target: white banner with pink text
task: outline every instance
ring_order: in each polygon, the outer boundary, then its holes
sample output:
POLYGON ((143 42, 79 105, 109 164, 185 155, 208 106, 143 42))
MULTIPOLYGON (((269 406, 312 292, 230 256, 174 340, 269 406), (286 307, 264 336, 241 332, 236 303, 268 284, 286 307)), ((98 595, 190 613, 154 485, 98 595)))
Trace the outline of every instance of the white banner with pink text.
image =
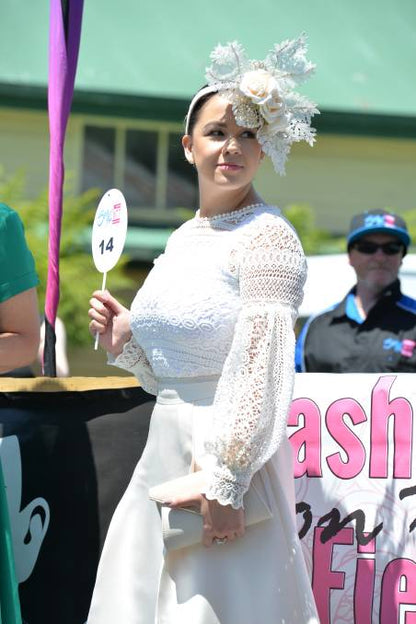
POLYGON ((416 392, 416 376, 412 374, 383 375, 375 374, 298 374, 296 378, 294 398, 289 416, 288 431, 294 451, 298 526, 322 624, 416 624, 416 467, 414 455, 416 392))

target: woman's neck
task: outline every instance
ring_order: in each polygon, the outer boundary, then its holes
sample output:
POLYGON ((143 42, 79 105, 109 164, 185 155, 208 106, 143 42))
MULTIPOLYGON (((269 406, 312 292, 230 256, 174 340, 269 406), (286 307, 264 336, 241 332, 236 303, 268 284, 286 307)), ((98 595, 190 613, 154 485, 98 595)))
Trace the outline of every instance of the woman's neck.
POLYGON ((200 217, 212 217, 217 215, 235 211, 255 203, 263 203, 263 201, 259 194, 255 191, 253 187, 240 192, 231 191, 227 193, 223 191, 216 194, 210 193, 204 195, 201 191, 200 196, 200 217))

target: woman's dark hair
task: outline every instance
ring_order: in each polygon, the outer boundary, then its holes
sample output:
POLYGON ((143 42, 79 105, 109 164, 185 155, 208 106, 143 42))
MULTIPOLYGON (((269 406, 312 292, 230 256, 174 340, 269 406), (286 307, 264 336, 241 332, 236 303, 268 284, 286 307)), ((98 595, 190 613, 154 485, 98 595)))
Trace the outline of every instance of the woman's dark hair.
MULTIPOLYGON (((204 94, 199 100, 198 99, 192 108, 189 115, 185 119, 185 126, 187 126, 187 134, 192 135, 194 127, 198 119, 200 110, 203 106, 212 96, 218 94, 217 90, 204 94)), ((208 85, 204 85, 200 90, 207 86, 208 85)))

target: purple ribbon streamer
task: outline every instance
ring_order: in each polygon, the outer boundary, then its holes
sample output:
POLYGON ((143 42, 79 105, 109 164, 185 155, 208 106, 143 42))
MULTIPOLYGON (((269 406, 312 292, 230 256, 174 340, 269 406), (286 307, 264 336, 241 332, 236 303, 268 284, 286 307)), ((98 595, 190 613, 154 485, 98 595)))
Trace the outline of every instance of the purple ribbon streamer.
MULTIPOLYGON (((72 100, 80 40, 83 5, 83 0, 50 0, 49 67, 48 101, 50 140, 49 181, 49 230, 48 271, 45 306, 45 318, 54 331, 56 317, 59 300, 59 253, 61 232, 64 168, 63 154, 66 129, 72 100), (66 11, 64 16, 64 6, 66 11)), ((45 343, 45 353, 46 349, 46 336, 45 343)))

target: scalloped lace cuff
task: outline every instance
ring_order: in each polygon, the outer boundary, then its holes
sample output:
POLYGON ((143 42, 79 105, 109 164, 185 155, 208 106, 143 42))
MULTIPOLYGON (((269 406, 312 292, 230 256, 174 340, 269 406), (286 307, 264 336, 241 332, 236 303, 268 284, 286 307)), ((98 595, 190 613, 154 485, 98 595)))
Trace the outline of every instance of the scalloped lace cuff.
POLYGON ((243 496, 248 490, 251 478, 251 474, 239 474, 237 479, 228 468, 224 467, 214 469, 209 480, 209 484, 205 493, 206 498, 210 500, 216 500, 222 505, 230 505, 235 509, 244 508, 243 496))
POLYGON ((126 370, 135 375, 146 392, 155 395, 157 394, 157 383, 152 370, 144 352, 133 337, 124 344, 122 353, 115 357, 111 354, 107 352, 107 364, 126 370))
POLYGON ((134 369, 140 359, 140 349, 137 344, 137 343, 132 335, 131 338, 123 345, 123 349, 121 353, 116 357, 111 353, 107 352, 107 363, 116 367, 133 372, 134 369))

